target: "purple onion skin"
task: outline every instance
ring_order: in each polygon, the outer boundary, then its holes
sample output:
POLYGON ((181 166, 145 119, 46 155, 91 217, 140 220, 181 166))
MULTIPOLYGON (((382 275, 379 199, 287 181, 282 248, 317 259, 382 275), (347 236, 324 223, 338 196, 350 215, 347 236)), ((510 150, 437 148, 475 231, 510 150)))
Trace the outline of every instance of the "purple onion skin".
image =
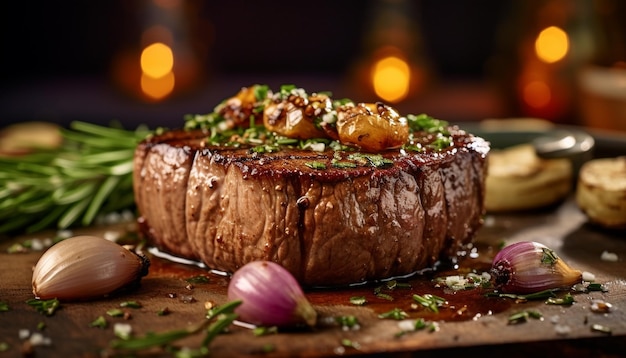
POLYGON ((300 286, 291 273, 278 264, 268 261, 254 261, 245 265, 235 272, 230 281, 227 294, 229 300, 242 300, 241 305, 237 307, 235 311, 239 316, 239 320, 260 326, 274 326, 285 327, 303 324, 314 326, 318 315, 306 298, 300 286))
POLYGON ((542 243, 524 241, 512 244, 502 249, 494 258, 491 271, 495 288, 504 293, 527 294, 539 292, 544 290, 569 287, 582 281, 582 273, 570 267, 559 258, 553 263, 541 262, 545 250, 554 253, 542 243))

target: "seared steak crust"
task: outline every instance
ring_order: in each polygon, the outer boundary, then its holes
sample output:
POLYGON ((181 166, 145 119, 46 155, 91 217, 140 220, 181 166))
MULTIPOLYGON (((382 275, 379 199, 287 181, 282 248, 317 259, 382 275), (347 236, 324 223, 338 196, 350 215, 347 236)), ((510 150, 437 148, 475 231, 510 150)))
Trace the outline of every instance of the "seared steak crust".
POLYGON ((404 275, 432 266, 437 260, 455 256, 458 250, 471 241, 482 223, 484 188, 488 142, 451 126, 452 146, 443 150, 426 150, 422 152, 391 150, 380 153, 389 162, 383 166, 361 165, 351 168, 332 166, 335 151, 316 152, 307 150, 289 149, 271 153, 251 153, 249 149, 206 145, 203 131, 172 131, 147 139, 138 146, 135 155, 134 181, 136 201, 141 217, 143 232, 156 247, 172 254, 204 262, 210 268, 232 272, 252 260, 271 260, 283 265, 304 285, 339 285, 404 275), (311 169, 311 163, 325 164, 323 169, 311 169))

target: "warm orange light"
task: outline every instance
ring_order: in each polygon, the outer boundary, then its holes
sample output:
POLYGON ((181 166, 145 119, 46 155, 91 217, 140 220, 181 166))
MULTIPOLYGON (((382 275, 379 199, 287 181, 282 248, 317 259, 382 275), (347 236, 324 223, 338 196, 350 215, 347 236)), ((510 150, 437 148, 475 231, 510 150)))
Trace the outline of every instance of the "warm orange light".
POLYGON ((173 70, 174 59, 172 50, 165 44, 158 42, 146 47, 141 53, 140 62, 143 74, 157 79, 166 75, 173 70))
POLYGON ((141 88, 144 94, 153 99, 158 100, 164 98, 173 91, 175 83, 175 77, 173 72, 174 60, 173 53, 169 46, 159 42, 146 46, 142 52, 140 58, 140 62, 142 73, 140 83, 141 88))
POLYGON ((144 73, 142 73, 141 78, 141 88, 144 94, 153 99, 158 100, 163 98, 170 94, 173 91, 175 83, 175 77, 173 72, 168 72, 166 75, 158 78, 151 77, 144 73))
POLYGON ((539 59, 547 63, 554 63, 564 58, 567 54, 569 50, 569 38, 565 31, 558 27, 554 26, 550 26, 542 30, 535 41, 535 50, 539 59))
POLYGON ((542 81, 537 80, 527 83, 522 89, 522 93, 523 101, 529 106, 536 109, 539 109, 547 107, 551 100, 552 96, 551 89, 546 83, 542 81))
POLYGON ((395 103, 399 102, 408 96, 410 87, 411 73, 408 63, 402 59, 394 56, 388 56, 377 61, 374 65, 372 75, 372 81, 374 90, 377 96, 388 102, 395 103))

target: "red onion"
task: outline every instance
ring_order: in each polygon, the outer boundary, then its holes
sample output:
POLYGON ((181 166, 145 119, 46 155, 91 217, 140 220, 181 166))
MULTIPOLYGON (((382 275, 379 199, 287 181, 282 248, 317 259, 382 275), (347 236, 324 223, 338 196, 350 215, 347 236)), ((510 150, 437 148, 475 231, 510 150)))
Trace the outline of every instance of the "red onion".
POLYGON ((550 249, 541 243, 524 241, 515 243, 503 248, 494 258, 491 271, 496 289, 505 293, 529 294, 549 289, 569 287, 582 281, 582 273, 578 270, 571 268, 550 249))
POLYGON ((245 265, 234 273, 228 287, 228 300, 241 300, 242 304, 236 308, 235 312, 239 315, 240 320, 260 326, 292 326, 305 323, 310 326, 314 326, 317 318, 317 313, 306 298, 300 286, 291 273, 278 264, 268 261, 254 261, 245 265))

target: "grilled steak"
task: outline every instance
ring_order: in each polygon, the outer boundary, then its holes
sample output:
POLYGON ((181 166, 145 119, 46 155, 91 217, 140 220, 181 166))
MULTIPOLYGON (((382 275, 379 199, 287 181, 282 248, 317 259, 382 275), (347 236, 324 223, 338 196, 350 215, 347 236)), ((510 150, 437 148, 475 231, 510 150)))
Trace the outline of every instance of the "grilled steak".
MULTIPOLYGON (((458 250, 470 242, 482 223, 484 188, 488 143, 451 125, 449 130, 452 141, 450 146, 440 150, 407 151, 398 149, 382 151, 376 155, 327 150, 320 152, 296 149, 288 149, 267 153, 255 153, 244 147, 212 146, 205 141, 207 132, 174 130, 147 139, 138 146, 135 154, 134 187, 143 232, 152 243, 161 250, 181 257, 203 261, 209 268, 232 272, 252 260, 271 260, 284 266, 304 285, 339 285, 404 275, 432 266, 439 260, 456 256, 458 250)), ((425 142, 433 139, 424 134, 425 142)))

